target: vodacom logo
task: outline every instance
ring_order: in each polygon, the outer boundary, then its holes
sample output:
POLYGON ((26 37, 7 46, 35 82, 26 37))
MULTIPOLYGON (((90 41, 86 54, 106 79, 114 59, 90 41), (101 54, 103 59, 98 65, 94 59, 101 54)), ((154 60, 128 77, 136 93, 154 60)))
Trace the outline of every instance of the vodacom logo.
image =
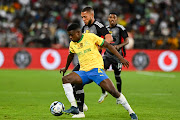
POLYGON ((48 49, 49 50, 45 50, 42 54, 40 58, 41 65, 46 69, 51 70, 55 69, 60 65, 61 61, 61 57, 57 51, 56 50, 48 49))
POLYGON ((178 59, 176 55, 177 54, 172 53, 174 52, 168 51, 164 51, 166 52, 163 52, 159 55, 158 60, 158 64, 160 68, 164 71, 172 71, 176 68, 178 63, 178 59))
POLYGON ((0 50, 0 67, 3 65, 4 61, 4 56, 2 52, 0 50))

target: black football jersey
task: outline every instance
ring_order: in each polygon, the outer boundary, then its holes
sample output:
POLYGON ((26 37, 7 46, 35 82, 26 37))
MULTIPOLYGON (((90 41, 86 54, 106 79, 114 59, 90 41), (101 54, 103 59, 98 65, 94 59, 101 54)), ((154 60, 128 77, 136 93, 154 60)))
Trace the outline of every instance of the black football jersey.
MULTIPOLYGON (((118 24, 113 27, 108 26, 106 27, 108 30, 110 34, 111 32, 111 34, 113 38, 113 43, 112 41, 111 45, 117 45, 123 43, 121 42, 125 42, 124 41, 128 36, 126 29, 121 25, 118 24)), ((117 51, 124 57, 126 56, 125 46, 124 48, 124 46, 117 51)), ((109 57, 113 57, 117 59, 117 57, 111 53, 109 49, 106 49, 105 55, 109 57)))

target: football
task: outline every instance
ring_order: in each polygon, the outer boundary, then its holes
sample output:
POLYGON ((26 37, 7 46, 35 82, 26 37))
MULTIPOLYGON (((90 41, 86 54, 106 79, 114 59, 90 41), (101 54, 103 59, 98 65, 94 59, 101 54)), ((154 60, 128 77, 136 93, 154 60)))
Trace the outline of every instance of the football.
POLYGON ((62 113, 65 109, 64 104, 58 101, 54 101, 50 106, 50 111, 53 115, 58 116, 62 115, 64 113, 62 113))

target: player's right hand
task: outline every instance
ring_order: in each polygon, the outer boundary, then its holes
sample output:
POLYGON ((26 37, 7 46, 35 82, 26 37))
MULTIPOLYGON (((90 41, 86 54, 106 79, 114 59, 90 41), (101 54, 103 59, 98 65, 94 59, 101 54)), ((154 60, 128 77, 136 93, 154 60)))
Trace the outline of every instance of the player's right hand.
POLYGON ((125 59, 123 58, 121 61, 121 62, 123 65, 123 66, 128 68, 129 66, 129 62, 125 59))
POLYGON ((60 69, 60 73, 63 72, 63 77, 67 69, 65 67, 60 69))

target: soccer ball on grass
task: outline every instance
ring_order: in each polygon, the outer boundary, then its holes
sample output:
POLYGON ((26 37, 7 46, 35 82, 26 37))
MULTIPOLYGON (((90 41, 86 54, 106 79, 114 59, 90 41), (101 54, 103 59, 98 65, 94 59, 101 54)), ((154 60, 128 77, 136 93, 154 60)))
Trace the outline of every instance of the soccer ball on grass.
POLYGON ((53 115, 58 116, 62 115, 64 113, 62 113, 65 109, 64 104, 58 101, 54 101, 50 106, 50 111, 53 115))

